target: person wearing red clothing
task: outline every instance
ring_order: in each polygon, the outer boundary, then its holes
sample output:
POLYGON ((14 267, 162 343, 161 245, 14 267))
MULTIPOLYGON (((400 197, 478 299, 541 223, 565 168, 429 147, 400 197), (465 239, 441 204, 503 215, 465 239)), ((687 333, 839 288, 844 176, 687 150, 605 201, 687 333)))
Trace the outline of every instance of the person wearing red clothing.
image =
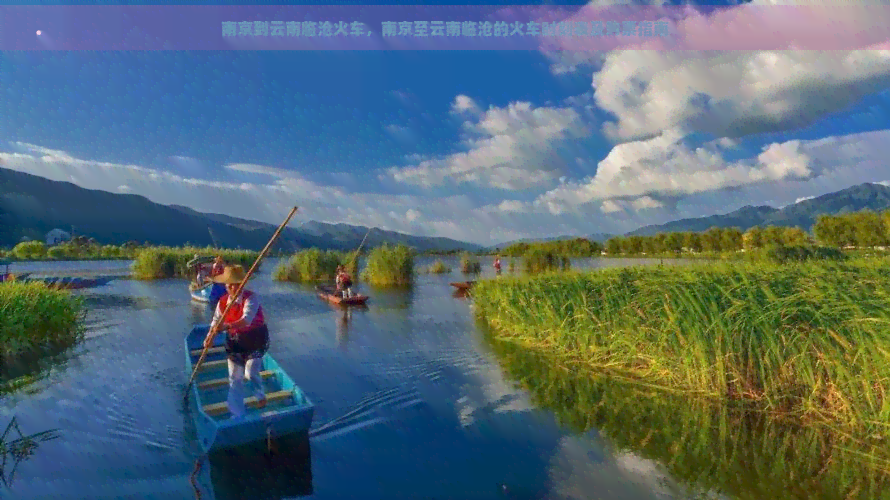
MULTIPOLYGON (((223 313, 245 277, 243 266, 226 266, 221 274, 212 278, 214 282, 224 284, 227 293, 219 299, 211 325, 211 332, 217 324, 222 323, 221 328, 226 331, 225 349, 227 354, 229 379, 229 392, 227 403, 229 410, 234 418, 243 417, 246 412, 245 399, 245 379, 252 387, 260 409, 266 406, 266 398, 261 376, 262 358, 268 349, 270 340, 268 328, 265 322, 263 309, 256 294, 245 289, 235 301, 223 318, 223 313)), ((208 332, 204 344, 205 348, 212 347, 213 339, 208 332)))

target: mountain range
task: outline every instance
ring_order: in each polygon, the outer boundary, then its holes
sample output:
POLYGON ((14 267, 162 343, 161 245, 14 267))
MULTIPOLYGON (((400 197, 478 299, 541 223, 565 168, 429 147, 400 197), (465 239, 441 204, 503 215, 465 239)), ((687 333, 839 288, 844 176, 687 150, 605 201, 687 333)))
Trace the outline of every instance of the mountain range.
MULTIPOLYGON (((118 244, 133 241, 172 246, 187 244, 235 248, 262 249, 277 227, 272 224, 224 215, 199 212, 184 206, 158 204, 142 196, 85 189, 68 182, 61 182, 0 167, 0 246, 12 246, 24 238, 41 239, 49 231, 56 228, 95 238, 99 243, 118 244)), ((747 206, 727 214, 685 219, 639 228, 625 235, 652 235, 665 232, 705 231, 711 227, 737 227, 744 231, 755 226, 795 226, 810 230, 819 215, 848 213, 866 209, 878 211, 890 208, 890 188, 881 184, 865 183, 779 208, 764 206, 747 206)), ((374 247, 383 243, 408 245, 420 251, 476 251, 498 249, 516 242, 551 241, 579 236, 563 236, 505 242, 489 248, 448 238, 417 236, 374 228, 309 221, 298 227, 284 230, 277 246, 281 251, 312 247, 326 249, 347 250, 356 248, 367 234, 366 247, 374 247)), ((583 236, 591 240, 603 242, 615 235, 597 233, 583 236)))
POLYGON ((780 208, 765 206, 746 206, 729 214, 678 220, 664 224, 645 226, 626 234, 647 236, 665 232, 705 231, 711 227, 737 227, 744 231, 755 226, 775 226, 798 227, 807 231, 811 230, 819 215, 833 215, 854 212, 867 209, 875 211, 880 211, 890 208, 890 187, 881 184, 863 183, 835 192, 808 199, 780 208))
MULTIPOLYGON (((93 238, 98 242, 106 244, 121 244, 131 241, 173 246, 189 243, 200 246, 238 247, 258 250, 264 247, 278 226, 272 224, 217 214, 204 213, 182 206, 161 205, 139 195, 113 193, 82 188, 72 183, 56 181, 0 167, 0 246, 13 246, 25 237, 42 240, 47 232, 56 228, 93 238)), ((395 244, 402 243, 421 251, 481 250, 482 246, 446 238, 416 236, 374 228, 310 221, 297 228, 285 228, 276 248, 286 250, 313 247, 324 249, 347 250, 357 248, 367 233, 366 249, 384 243, 395 244)))

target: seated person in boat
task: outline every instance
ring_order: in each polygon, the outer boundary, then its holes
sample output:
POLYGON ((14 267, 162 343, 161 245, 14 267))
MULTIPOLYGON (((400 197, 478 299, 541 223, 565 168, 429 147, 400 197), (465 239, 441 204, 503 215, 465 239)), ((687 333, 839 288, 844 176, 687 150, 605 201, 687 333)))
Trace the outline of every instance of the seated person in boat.
POLYGON ((224 270, 225 266, 225 262, 222 257, 222 256, 217 255, 210 271, 210 277, 214 277, 222 274, 224 270))
MULTIPOLYGON (((227 405, 234 419, 241 417, 247 412, 244 402, 245 394, 245 379, 248 384, 253 386, 253 393, 259 403, 256 407, 263 408, 267 404, 261 376, 262 359, 269 346, 270 338, 262 307, 256 294, 245 289, 230 308, 224 319, 222 315, 245 276, 243 266, 226 266, 221 274, 213 278, 214 282, 226 285, 226 294, 219 299, 211 325, 211 332, 217 323, 222 322, 222 327, 226 332, 225 348, 228 360, 229 390, 227 405)), ((212 347, 213 339, 209 331, 204 343, 205 348, 212 347)))
POLYGON ((336 285, 338 294, 343 298, 347 298, 352 297, 352 281, 350 275, 346 271, 345 266, 340 265, 337 269, 336 285))

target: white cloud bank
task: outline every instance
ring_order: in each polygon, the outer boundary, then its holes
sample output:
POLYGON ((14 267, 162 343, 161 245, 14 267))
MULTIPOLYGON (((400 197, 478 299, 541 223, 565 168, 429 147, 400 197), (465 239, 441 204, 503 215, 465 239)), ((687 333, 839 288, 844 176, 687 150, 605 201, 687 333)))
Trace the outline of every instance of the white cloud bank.
POLYGON ((231 164, 214 173, 217 180, 177 175, 152 168, 79 159, 65 153, 18 142, 17 153, 0 153, 3 167, 61 181, 69 181, 85 188, 142 195, 158 203, 186 205, 198 210, 278 223, 292 205, 301 206, 300 219, 380 227, 412 234, 447 237, 486 244, 521 238, 605 232, 624 232, 643 225, 734 210, 746 204, 781 206, 864 182, 879 182, 890 179, 890 129, 810 141, 791 141, 769 145, 757 157, 733 162, 723 159, 727 141, 715 141, 694 148, 677 133, 615 147, 591 178, 576 182, 568 181, 528 202, 507 197, 480 203, 467 195, 435 197, 424 194, 402 195, 368 192, 352 192, 337 186, 321 185, 288 170, 252 164, 231 164), (242 182, 246 173, 253 182, 242 182))
POLYGON ((426 187, 457 185, 464 183, 507 190, 521 190, 551 185, 561 176, 565 162, 558 154, 558 149, 566 140, 583 137, 589 133, 577 112, 571 108, 534 107, 529 102, 515 102, 504 108, 492 107, 483 113, 477 103, 465 95, 458 95, 451 107, 453 112, 469 116, 476 121, 465 121, 464 128, 473 136, 465 141, 469 151, 454 154, 441 158, 425 160, 409 167, 389 169, 390 176, 399 182, 426 187))

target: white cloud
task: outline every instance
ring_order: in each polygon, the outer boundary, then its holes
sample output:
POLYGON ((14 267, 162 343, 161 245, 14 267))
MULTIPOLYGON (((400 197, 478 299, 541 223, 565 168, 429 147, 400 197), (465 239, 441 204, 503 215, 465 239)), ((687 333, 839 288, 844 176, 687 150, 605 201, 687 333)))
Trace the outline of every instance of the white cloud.
MULTIPOLYGON (((478 122, 466 122, 464 127, 480 137, 468 140, 469 151, 450 155, 443 158, 425 160, 409 167, 391 169, 390 173, 396 181, 427 187, 466 183, 511 190, 517 190, 549 185, 560 176, 564 161, 559 156, 556 149, 564 140, 586 136, 588 132, 577 112, 570 108, 536 108, 526 102, 516 102, 505 108, 493 107, 479 116, 478 122)), ((454 103, 463 109, 471 105, 458 97, 454 103)))
POLYGON ((785 52, 779 51, 703 53, 694 52, 621 51, 609 54, 602 69, 592 77, 597 105, 617 116, 617 121, 605 124, 604 133, 619 141, 650 137, 664 130, 680 127, 726 137, 738 137, 759 132, 792 129, 809 124, 829 113, 841 110, 867 95, 890 85, 890 51, 852 51, 827 53, 812 51, 785 52))
POLYGON ((814 196, 804 196, 797 198, 794 202, 795 204, 808 200, 813 199, 816 197, 814 196))
POLYGON ((883 161, 890 152, 890 130, 808 141, 792 141, 770 144, 757 157, 731 162, 724 161, 718 141, 694 147, 684 140, 681 133, 672 130, 656 138, 617 145, 599 165, 595 176, 580 182, 570 182, 553 189, 535 200, 534 206, 559 205, 565 211, 581 211, 586 204, 599 202, 604 214, 629 209, 638 210, 660 208, 659 196, 682 198, 705 193, 719 193, 728 188, 749 188, 774 193, 777 200, 792 201, 791 194, 807 186, 820 186, 832 179, 837 190, 858 183, 885 179, 890 169, 883 161))
POLYGON ((465 95, 458 95, 453 102, 451 108, 453 113, 475 112, 479 112, 480 108, 476 102, 471 98, 465 95))

